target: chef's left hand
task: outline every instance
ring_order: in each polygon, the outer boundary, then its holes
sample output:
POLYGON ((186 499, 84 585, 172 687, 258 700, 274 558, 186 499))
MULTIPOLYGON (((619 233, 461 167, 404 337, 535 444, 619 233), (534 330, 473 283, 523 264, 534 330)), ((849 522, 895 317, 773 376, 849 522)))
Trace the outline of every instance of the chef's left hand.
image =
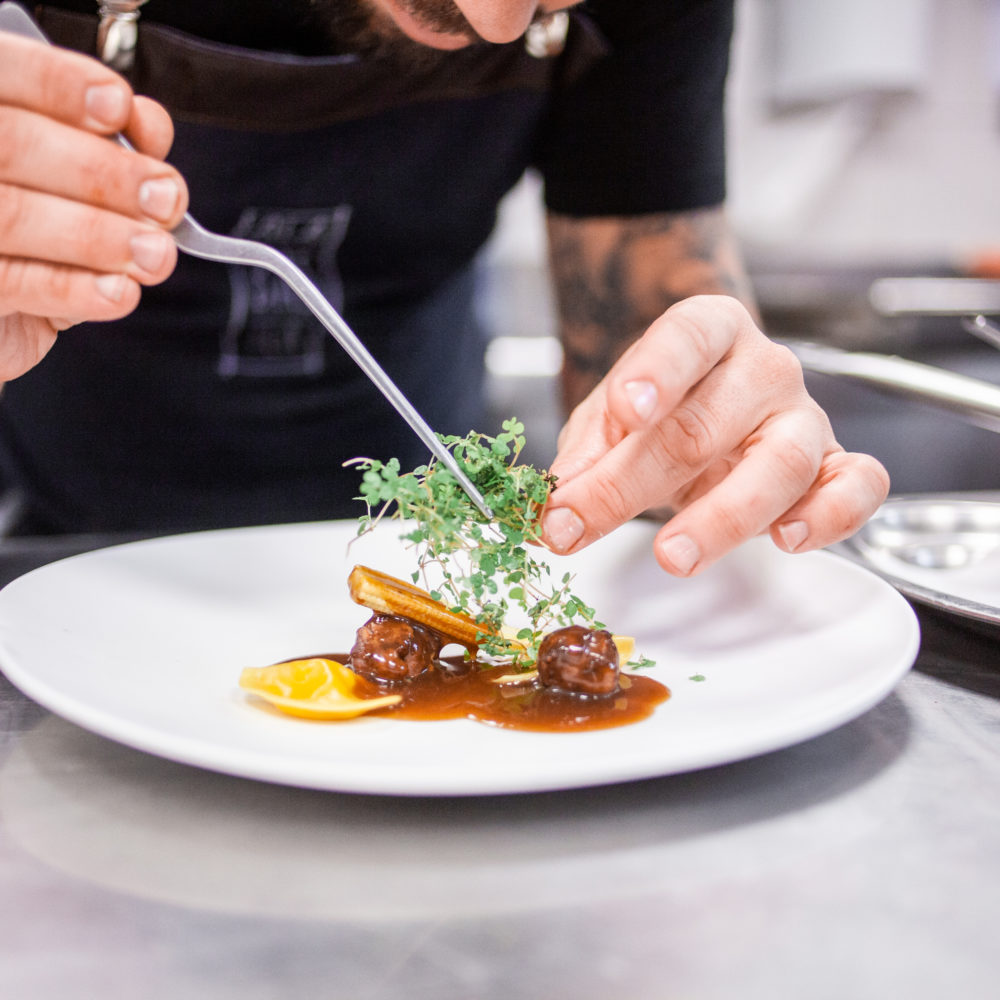
POLYGON ((664 570, 683 577, 697 573, 737 546, 766 530, 781 550, 800 552, 820 548, 855 533, 885 499, 890 483, 881 463, 867 455, 846 452, 837 442, 825 414, 806 392, 799 363, 788 349, 770 342, 737 299, 716 295, 691 297, 670 308, 632 345, 593 392, 572 413, 559 438, 558 454, 550 470, 559 478, 543 519, 544 540, 556 552, 567 553, 584 547, 638 514, 663 506, 675 512, 655 537, 654 552, 664 570))

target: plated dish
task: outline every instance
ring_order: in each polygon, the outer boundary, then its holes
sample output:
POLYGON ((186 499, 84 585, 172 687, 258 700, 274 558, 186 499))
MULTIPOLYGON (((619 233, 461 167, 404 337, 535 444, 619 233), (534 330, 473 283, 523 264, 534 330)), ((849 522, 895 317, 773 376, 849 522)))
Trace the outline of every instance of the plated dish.
POLYGON ((835 548, 843 554, 880 575, 910 599, 964 618, 1000 625, 1000 503, 972 495, 944 494, 901 496, 888 500, 858 533, 835 548))
POLYGON ((392 524, 356 541, 354 521, 209 532, 134 543, 70 558, 27 574, 0 592, 0 669, 29 696, 73 723, 137 749, 216 771, 301 787, 399 795, 495 794, 573 788, 658 776, 721 764, 791 745, 845 723, 879 702, 910 668, 918 648, 918 627, 908 603, 879 577, 828 552, 788 557, 763 539, 745 546, 695 580, 666 578, 651 555, 654 524, 632 523, 563 563, 616 629, 631 636, 657 665, 648 673, 671 688, 672 698, 648 719, 624 728, 567 734, 504 731, 466 721, 412 722, 365 717, 335 726, 262 712, 234 682, 242 669, 337 647, 358 628, 366 613, 349 599, 344 580, 357 562, 405 575, 409 559, 392 524))

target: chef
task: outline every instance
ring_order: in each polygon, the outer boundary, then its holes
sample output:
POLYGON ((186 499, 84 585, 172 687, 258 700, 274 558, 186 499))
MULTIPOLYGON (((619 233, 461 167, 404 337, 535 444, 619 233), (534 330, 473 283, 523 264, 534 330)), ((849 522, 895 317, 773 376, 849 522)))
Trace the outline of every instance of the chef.
POLYGON ((426 460, 424 448, 357 368, 278 280, 266 273, 179 257, 168 232, 188 208, 206 228, 273 244, 304 266, 435 430, 462 433, 481 424, 483 344, 474 313, 473 263, 493 227, 498 202, 530 166, 544 179, 551 261, 566 357, 563 385, 569 415, 552 469, 560 481, 544 515, 545 538, 556 552, 573 552, 649 508, 671 511, 654 545, 666 571, 689 576, 762 531, 788 552, 816 549, 856 531, 887 494, 887 475, 874 458, 845 452, 804 388, 798 363, 760 331, 724 212, 723 95, 733 15, 731 0, 419 0, 237 0, 220 6, 182 0, 95 4, 89 0, 56 0, 31 9, 56 47, 0 33, 0 451, 0 484, 19 501, 18 533, 175 531, 357 515, 355 473, 341 465, 352 456, 399 457, 405 468, 426 460), (139 151, 130 152, 103 138, 123 130, 139 151))

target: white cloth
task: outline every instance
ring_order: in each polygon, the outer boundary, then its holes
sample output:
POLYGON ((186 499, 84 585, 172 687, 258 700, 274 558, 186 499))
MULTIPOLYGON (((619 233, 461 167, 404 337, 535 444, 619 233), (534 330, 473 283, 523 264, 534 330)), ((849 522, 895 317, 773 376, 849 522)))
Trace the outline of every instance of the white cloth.
POLYGON ((919 91, 927 82, 932 24, 932 0, 772 0, 772 24, 774 55, 771 97, 777 106, 818 103, 874 93, 919 91))
POLYGON ((935 0, 740 0, 735 72, 731 85, 731 202, 738 228, 754 242, 776 245, 795 238, 834 188, 847 164, 876 127, 885 105, 905 96, 913 98, 930 89, 935 0))

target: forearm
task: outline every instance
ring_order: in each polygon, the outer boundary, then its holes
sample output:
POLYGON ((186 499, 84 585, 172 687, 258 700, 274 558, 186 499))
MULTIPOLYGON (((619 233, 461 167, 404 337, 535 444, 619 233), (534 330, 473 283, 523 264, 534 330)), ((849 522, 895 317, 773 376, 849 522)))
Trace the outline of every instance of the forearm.
POLYGON ((698 293, 720 293, 737 297, 754 312, 752 291, 722 207, 678 213, 667 213, 629 218, 574 218, 550 214, 548 221, 550 256, 564 352, 563 399, 568 412, 591 392, 629 345, 673 304, 698 293))
POLYGON ((889 488, 885 470, 870 456, 847 454, 836 441, 828 418, 806 392, 801 367, 791 352, 767 339, 756 322, 747 281, 720 208, 697 212, 632 219, 550 219, 553 268, 564 328, 566 402, 572 407, 550 470, 557 480, 542 523, 545 543, 560 554, 579 550, 642 512, 669 510, 653 548, 662 567, 683 577, 700 571, 741 543, 766 531, 787 552, 820 548, 854 533, 883 501, 889 488))

